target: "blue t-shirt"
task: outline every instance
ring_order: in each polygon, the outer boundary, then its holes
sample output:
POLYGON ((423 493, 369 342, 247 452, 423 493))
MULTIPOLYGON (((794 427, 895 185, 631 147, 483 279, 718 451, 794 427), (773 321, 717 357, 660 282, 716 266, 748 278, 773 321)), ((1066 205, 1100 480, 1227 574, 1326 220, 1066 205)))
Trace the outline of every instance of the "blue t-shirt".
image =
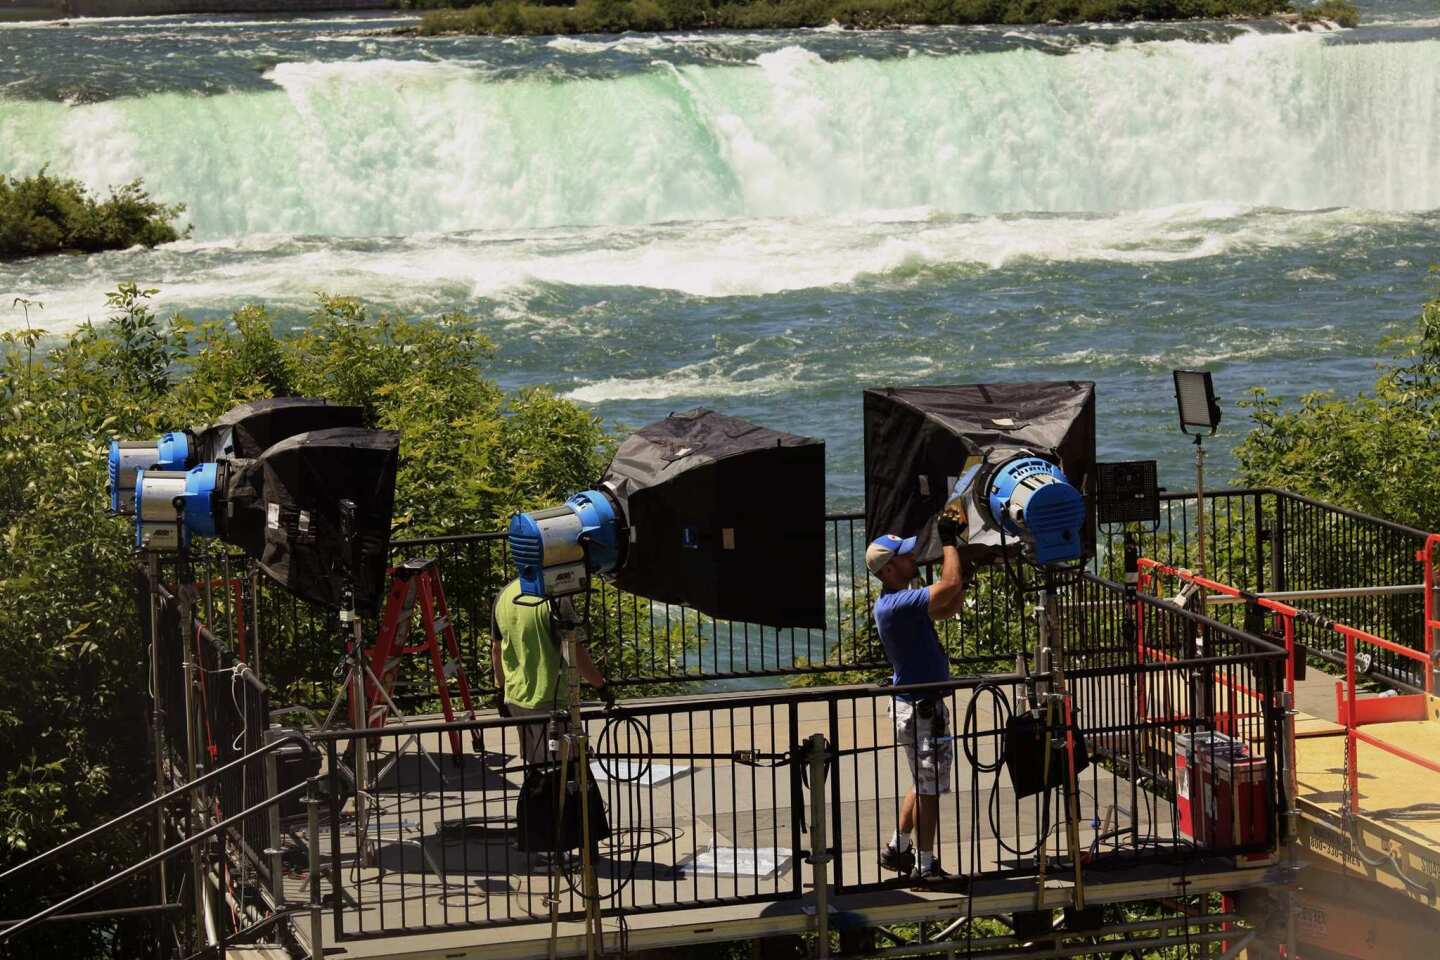
POLYGON ((892 680, 896 686, 949 680, 948 661, 940 645, 934 623, 929 614, 929 589, 917 588, 883 593, 874 606, 874 617, 882 644, 894 670, 892 680))

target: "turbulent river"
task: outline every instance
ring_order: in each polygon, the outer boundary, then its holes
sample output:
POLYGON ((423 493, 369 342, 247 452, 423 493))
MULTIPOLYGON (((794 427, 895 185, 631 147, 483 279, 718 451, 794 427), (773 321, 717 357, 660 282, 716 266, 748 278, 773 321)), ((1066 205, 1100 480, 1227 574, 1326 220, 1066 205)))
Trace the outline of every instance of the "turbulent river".
POLYGON ((202 316, 261 301, 298 324, 317 290, 356 295, 386 310, 471 313, 501 346, 495 373, 508 385, 544 384, 628 425, 700 404, 828 440, 831 505, 856 506, 862 494, 860 392, 864 386, 1028 378, 1098 380, 1103 456, 1161 456, 1168 485, 1187 483, 1167 372, 1176 365, 1215 369, 1228 420, 1217 463, 1247 425, 1235 402, 1254 384, 1291 398, 1318 388, 1351 392, 1369 385, 1385 336, 1405 330, 1429 290, 1440 218, 1440 20, 1396 1, 1367 8, 1357 31, 1296 33, 1271 25, 926 29, 858 34, 835 31, 567 38, 418 40, 385 32, 406 20, 177 18, 0 27, 0 174, 50 169, 102 189, 140 176, 156 197, 186 204, 191 238, 154 250, 0 263, 0 330, 22 324, 13 296, 42 300, 38 323, 55 332, 104 314, 104 291, 125 278, 159 288, 161 305, 202 316))

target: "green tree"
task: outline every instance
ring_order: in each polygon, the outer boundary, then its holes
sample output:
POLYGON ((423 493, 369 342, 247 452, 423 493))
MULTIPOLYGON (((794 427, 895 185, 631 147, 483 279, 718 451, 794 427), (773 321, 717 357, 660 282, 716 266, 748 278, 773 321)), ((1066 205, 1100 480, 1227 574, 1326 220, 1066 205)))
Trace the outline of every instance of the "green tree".
POLYGON ((1262 388, 1256 388, 1247 402, 1255 428, 1234 450, 1239 473, 1243 483, 1278 487, 1422 529, 1440 529, 1440 384, 1440 297, 1440 293, 1421 309, 1416 331, 1388 342, 1398 355, 1384 364, 1372 390, 1347 399, 1324 392, 1308 394, 1288 409, 1262 388))
POLYGON ((168 205, 150 198, 139 179, 115 188, 105 200, 97 199, 78 181, 50 176, 44 170, 29 178, 0 177, 0 260, 71 251, 89 253, 141 245, 151 247, 176 240, 185 235, 176 227, 176 219, 183 213, 184 205, 168 205))
MULTIPOLYGON (((0 757, 0 870, 134 806, 149 795, 147 651, 137 614, 131 526, 106 514, 106 445, 111 437, 152 437, 179 426, 204 424, 239 402, 274 395, 307 395, 361 405, 371 426, 400 430, 402 461, 397 490, 396 536, 497 531, 512 511, 550 504, 596 480, 608 458, 613 439, 592 414, 543 390, 505 391, 486 374, 494 346, 462 315, 424 319, 372 314, 354 299, 322 296, 304 328, 281 334, 263 307, 244 307, 226 319, 199 323, 154 315, 150 291, 124 283, 109 298, 110 320, 49 341, 39 329, 0 334, 0 554, 0 659, 0 757)), ((52 869, 36 871, 31 883, 0 885, 0 916, 21 917, 138 859, 147 838, 138 830, 113 837, 52 869)), ((154 938, 147 920, 112 924, 61 924, 47 928, 28 944, 72 957, 144 957, 154 938)), ((618 662, 643 662, 627 645, 647 642, 648 603, 628 600, 615 642, 618 662)), ((306 653, 285 648, 286 634, 267 634, 266 670, 282 703, 295 686, 280 671, 298 664, 306 653)), ((113 902, 135 904, 152 900, 144 886, 117 892, 113 902)), ((474 677, 488 678, 488 643, 480 643, 474 677)))

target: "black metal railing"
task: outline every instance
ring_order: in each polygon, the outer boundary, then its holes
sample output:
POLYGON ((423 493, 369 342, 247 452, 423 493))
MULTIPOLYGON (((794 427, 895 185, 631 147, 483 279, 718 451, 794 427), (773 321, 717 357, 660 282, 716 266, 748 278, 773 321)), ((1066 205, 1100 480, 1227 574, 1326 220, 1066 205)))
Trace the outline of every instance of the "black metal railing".
MULTIPOLYGON (((1299 598, 1293 603, 1320 615, 1364 629, 1411 649, 1423 649, 1423 563, 1418 557, 1427 537, 1426 532, 1283 491, 1268 489, 1224 489, 1206 493, 1205 512, 1207 530, 1206 569, 1208 576, 1250 592, 1331 592, 1343 595, 1299 598)), ((1198 563, 1197 502, 1193 494, 1164 494, 1162 520, 1158 530, 1136 532, 1143 554, 1169 565, 1194 568, 1198 563)), ((1370 673, 1372 679, 1413 688, 1424 687, 1423 667, 1403 657, 1381 650, 1374 659, 1370 673)), ((1343 667, 1343 644, 1336 635, 1307 624, 1297 624, 1297 640, 1313 658, 1343 667)), ((1102 538, 1100 568, 1110 577, 1120 578, 1120 532, 1102 538)), ((1210 614, 1236 627, 1243 623, 1244 605, 1210 606, 1210 614)))
MULTIPOLYGON (((267 801, 275 794, 274 757, 269 750, 270 701, 268 688, 240 656, 248 647, 243 635, 254 632, 239 623, 240 612, 248 607, 240 579, 198 577, 187 564, 168 563, 151 568, 145 579, 148 589, 140 598, 143 608, 151 597, 156 615, 151 635, 157 683, 155 708, 160 719, 162 780, 168 787, 201 784, 188 792, 185 805, 168 812, 163 832, 167 839, 190 836, 206 825, 228 819, 228 827, 211 838, 205 856, 224 867, 215 879, 232 900, 233 909, 216 911, 210 921, 224 935, 235 934, 265 909, 253 895, 255 888, 276 889, 278 860, 264 851, 280 848, 279 823, 267 801)), ((192 904, 198 891, 186 889, 192 904)))
MULTIPOLYGON (((827 624, 823 630, 781 629, 713 620, 683 606, 653 603, 601 583, 590 600, 592 648, 611 683, 634 696, 695 692, 721 682, 760 685, 811 674, 881 675, 886 669, 869 614, 878 587, 862 565, 866 536, 860 514, 838 514, 827 517, 827 624)), ((1416 552, 1424 545, 1424 532, 1272 489, 1223 489, 1206 493, 1207 571, 1216 578, 1250 591, 1345 589, 1418 585, 1424 577, 1416 552)), ((343 649, 334 615, 307 606, 261 578, 242 574, 249 614, 250 660, 281 700, 325 707, 335 695, 343 649)), ((511 576, 506 538, 497 532, 393 542, 394 560, 431 555, 439 560, 469 679, 485 695, 491 693, 489 608, 497 592, 511 576)), ((942 638, 958 666, 997 666, 1025 647, 1033 627, 1002 570, 977 570, 966 611, 942 625, 942 638)), ((1306 607, 1418 649, 1422 646, 1423 597, 1418 591, 1306 600, 1306 607)), ((1194 566, 1199 558, 1196 498, 1187 492, 1162 494, 1162 522, 1156 530, 1137 531, 1143 554, 1178 566, 1194 566)), ((400 674, 395 697, 403 706, 433 704, 433 680, 418 661, 400 674)), ((1422 681, 1417 664, 1383 653, 1372 668, 1374 675, 1418 687, 1422 681)), ((1119 580, 1120 532, 1105 531, 1093 570, 1119 580)), ((227 591, 214 590, 206 594, 216 634, 230 637, 235 627, 227 591)), ((1315 655, 1334 660, 1343 654, 1330 636, 1308 632, 1299 640, 1315 655)), ((198 561, 204 579, 227 580, 229 558, 198 561)), ((1243 623, 1243 607, 1215 608, 1211 614, 1235 627, 1243 623)))
MULTIPOLYGON (((210 805, 215 794, 226 792, 226 783, 252 776, 264 783, 263 768, 286 748, 312 757, 316 751, 307 739, 297 734, 280 735, 252 753, 232 759, 99 826, 3 872, 0 884, 24 882, 22 877, 42 865, 54 870, 64 862, 60 855, 75 856, 99 838, 121 831, 133 831, 146 814, 160 817, 166 825, 155 851, 136 863, 119 869, 86 888, 0 930, 0 953, 7 942, 44 923, 65 920, 101 920, 122 916, 155 916, 170 928, 156 938, 162 956, 168 953, 171 942, 199 941, 210 927, 221 946, 253 941, 254 936, 288 916, 278 896, 265 900, 247 880, 237 880, 229 874, 228 838, 246 830, 249 821, 266 818, 287 802, 300 803, 303 794, 313 801, 303 844, 318 853, 310 858, 310 875, 319 877, 319 778, 262 791, 254 804, 225 810, 210 805), (153 872, 164 882, 158 885, 159 902, 139 906, 111 907, 82 913, 73 909, 120 885, 153 872), (216 883, 228 909, 217 907, 202 889, 207 884, 216 883)), ((315 883, 308 898, 313 930, 319 931, 320 885, 315 883)))
MULTIPOLYGON (((1143 643, 1127 637, 1123 588, 1090 575, 1072 586, 1056 614, 1065 646, 1069 705, 1091 761, 1078 777, 1073 814, 1060 787, 1018 798, 1005 762, 1010 720, 1027 703, 1041 703, 1052 674, 972 676, 904 690, 867 685, 693 696, 584 712, 584 722, 610 834, 597 844, 597 893, 606 914, 624 914, 793 898, 816 892, 812 814, 818 788, 822 794, 830 890, 843 893, 906 883, 881 869, 878 854, 894 828, 913 776, 890 711, 899 693, 943 702, 952 720, 954 758, 940 805, 937 851, 950 872, 973 877, 1033 877, 1041 868, 1071 876, 1077 850, 1087 872, 1225 856, 1268 856, 1276 849, 1283 753, 1276 745, 1283 649, 1167 603, 1142 596, 1130 619, 1144 623, 1143 643), (817 734, 824 740, 823 780, 815 783, 807 743, 817 734), (1243 783, 1232 792, 1228 763, 1219 733, 1244 747, 1232 770, 1243 783), (1206 819, 1203 811, 1228 810, 1237 795, 1242 809, 1206 819), (1177 746, 1189 751, 1186 765, 1177 766, 1177 746)), ((517 816, 523 787, 553 760, 526 763, 524 729, 546 722, 542 715, 320 734, 329 772, 328 876, 340 887, 330 902, 335 940, 443 929, 548 922, 552 861, 519 850, 517 816), (363 818, 346 817, 358 744, 363 738, 373 786, 362 798, 363 818)), ((556 909, 561 920, 575 920, 585 912, 577 858, 561 868, 556 909)), ((1064 730, 1062 703, 1049 723, 1052 736, 1064 730)))

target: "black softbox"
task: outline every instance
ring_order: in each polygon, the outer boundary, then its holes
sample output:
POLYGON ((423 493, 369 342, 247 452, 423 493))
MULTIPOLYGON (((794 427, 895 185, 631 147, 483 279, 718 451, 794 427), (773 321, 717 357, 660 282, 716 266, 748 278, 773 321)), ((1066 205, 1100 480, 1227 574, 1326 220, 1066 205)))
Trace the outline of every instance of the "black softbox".
POLYGON ((253 459, 279 441, 303 432, 334 428, 363 426, 363 409, 357 406, 336 405, 322 399, 295 397, 280 397, 257 400, 232 408, 206 428, 195 431, 191 461, 198 463, 236 459, 253 459))
POLYGON ((258 560, 264 572, 303 600, 338 609, 347 579, 353 575, 356 609, 364 613, 376 613, 384 588, 398 459, 399 433, 355 428, 335 428, 298 434, 271 446, 255 459, 232 461, 223 482, 221 536, 258 560), (347 552, 340 504, 344 499, 355 503, 353 557, 347 552))
MULTIPOLYGON (((967 464, 994 465, 1024 450, 1057 461, 1070 481, 1086 496, 1085 553, 1094 552, 1095 428, 1094 383, 1083 381, 1066 381, 870 389, 864 392, 864 444, 867 536, 873 537, 886 533, 921 537, 917 559, 924 563, 937 560, 940 553, 932 524, 967 464)), ((986 563, 1001 555, 996 531, 972 530, 972 538, 960 551, 968 563, 986 563)))
POLYGON ((781 627, 824 627, 825 502, 823 441, 778 432, 703 408, 670 416, 633 433, 621 444, 603 480, 620 504, 629 528, 623 563, 614 579, 621 588, 661 602, 685 604, 715 618, 781 627))

